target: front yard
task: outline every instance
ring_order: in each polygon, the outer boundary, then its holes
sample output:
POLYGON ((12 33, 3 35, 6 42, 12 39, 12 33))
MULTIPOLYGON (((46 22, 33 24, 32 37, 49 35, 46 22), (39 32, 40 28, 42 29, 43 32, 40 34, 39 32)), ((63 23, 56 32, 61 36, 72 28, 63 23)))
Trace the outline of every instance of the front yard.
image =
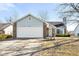
POLYGON ((56 40, 46 40, 36 39, 32 39, 26 40, 28 39, 24 40, 18 40, 20 39, 14 40, 4 41, 0 41, 0 56, 10 56, 8 55, 13 56, 79 56, 79 39, 78 38, 70 37, 72 38, 66 37, 56 37, 56 40))
POLYGON ((77 38, 65 38, 61 37, 63 38, 58 37, 58 39, 57 37, 55 41, 52 41, 48 42, 48 41, 43 44, 42 43, 42 47, 45 49, 43 49, 38 52, 33 54, 40 56, 79 56, 79 39, 77 38))

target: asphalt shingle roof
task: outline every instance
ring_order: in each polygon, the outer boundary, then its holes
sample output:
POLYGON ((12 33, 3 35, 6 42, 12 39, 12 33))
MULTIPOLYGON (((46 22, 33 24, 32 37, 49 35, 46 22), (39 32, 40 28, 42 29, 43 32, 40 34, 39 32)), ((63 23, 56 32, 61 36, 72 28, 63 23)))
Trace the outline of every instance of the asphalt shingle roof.
POLYGON ((57 27, 64 26, 64 23, 62 22, 47 22, 57 27))
POLYGON ((11 24, 7 23, 0 23, 0 30, 2 30, 11 24))

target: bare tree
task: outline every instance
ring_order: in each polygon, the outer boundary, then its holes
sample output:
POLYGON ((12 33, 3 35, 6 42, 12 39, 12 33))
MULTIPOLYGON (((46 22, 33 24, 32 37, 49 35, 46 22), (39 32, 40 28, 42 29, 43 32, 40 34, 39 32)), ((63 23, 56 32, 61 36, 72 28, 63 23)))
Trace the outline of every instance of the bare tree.
POLYGON ((79 22, 78 17, 79 19, 79 3, 62 3, 64 4, 60 4, 60 8, 58 9, 59 11, 60 17, 64 19, 65 28, 66 28, 66 24, 69 23, 73 22, 72 23, 73 25, 76 21, 77 24, 79 22))
POLYGON ((42 19, 47 20, 49 19, 48 11, 44 10, 40 11, 39 10, 38 17, 39 15, 42 19))
POLYGON ((6 18, 5 18, 7 23, 9 23, 13 24, 18 18, 18 12, 16 11, 14 11, 12 15, 6 18))
POLYGON ((79 3, 63 3, 65 4, 60 4, 61 6, 60 10, 62 14, 63 15, 67 17, 73 17, 71 16, 75 17, 79 17, 78 15, 79 13, 79 3))
POLYGON ((11 20, 13 20, 11 16, 7 18, 5 18, 7 23, 11 23, 12 25, 13 21, 11 20))

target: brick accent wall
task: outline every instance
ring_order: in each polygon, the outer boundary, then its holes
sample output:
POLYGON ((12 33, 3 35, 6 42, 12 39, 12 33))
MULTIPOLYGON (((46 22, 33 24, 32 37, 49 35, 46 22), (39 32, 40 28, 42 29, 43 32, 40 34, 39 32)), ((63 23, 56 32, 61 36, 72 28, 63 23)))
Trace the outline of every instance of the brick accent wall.
POLYGON ((48 31, 47 26, 44 22, 43 25, 43 36, 45 39, 48 35, 48 31))
POLYGON ((14 23, 13 26, 13 38, 16 38, 16 33, 17 35, 16 28, 16 23, 14 23))

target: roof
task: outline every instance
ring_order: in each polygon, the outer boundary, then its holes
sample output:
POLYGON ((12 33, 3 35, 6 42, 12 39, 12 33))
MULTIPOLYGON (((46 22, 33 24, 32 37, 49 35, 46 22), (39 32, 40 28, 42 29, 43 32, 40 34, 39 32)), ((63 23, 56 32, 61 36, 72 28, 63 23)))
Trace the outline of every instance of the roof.
POLYGON ((44 19, 36 17, 35 16, 31 14, 28 14, 22 17, 16 21, 15 22, 21 21, 23 19, 29 16, 31 16, 37 19, 42 22, 46 22, 44 19))
POLYGON ((62 22, 47 22, 57 27, 64 26, 64 23, 62 22))
POLYGON ((10 23, 0 23, 0 30, 2 30, 10 25, 10 23))
MULTIPOLYGON (((35 16, 31 14, 27 14, 27 15, 21 18, 14 22, 15 23, 22 20, 23 19, 29 16, 31 16, 37 19, 42 22, 47 23, 48 23, 48 22, 41 18, 37 17, 35 17, 35 16)), ((52 25, 51 26, 55 28, 57 27, 53 25, 52 25)))

